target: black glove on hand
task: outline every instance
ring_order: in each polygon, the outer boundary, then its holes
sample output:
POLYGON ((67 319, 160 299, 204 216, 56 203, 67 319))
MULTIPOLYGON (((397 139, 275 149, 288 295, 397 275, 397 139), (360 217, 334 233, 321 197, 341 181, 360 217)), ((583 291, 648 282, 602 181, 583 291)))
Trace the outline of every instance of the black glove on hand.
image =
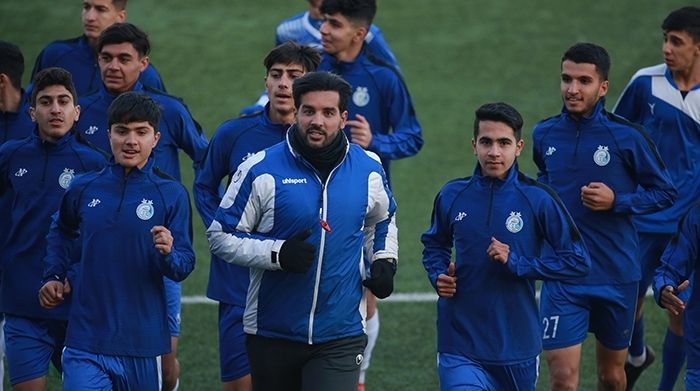
POLYGON ((395 265, 387 259, 380 259, 375 261, 371 264, 370 271, 371 277, 363 281, 363 285, 370 289, 373 294, 378 298, 383 299, 389 296, 393 290, 393 279, 396 269, 395 265))
POLYGON ((280 249, 278 258, 281 267, 284 271, 296 273, 305 273, 309 268, 313 262, 314 256, 316 250, 315 246, 305 241, 311 234, 311 230, 307 229, 298 233, 289 239, 285 240, 280 249))

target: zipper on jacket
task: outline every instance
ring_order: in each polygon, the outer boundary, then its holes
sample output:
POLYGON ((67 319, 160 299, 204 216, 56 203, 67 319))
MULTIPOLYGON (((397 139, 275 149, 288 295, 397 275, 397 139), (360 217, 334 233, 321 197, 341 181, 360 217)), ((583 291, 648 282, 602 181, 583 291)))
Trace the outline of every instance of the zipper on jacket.
POLYGON ((48 163, 48 146, 43 140, 42 143, 42 150, 44 157, 44 163, 42 176, 41 183, 45 183, 47 171, 48 163))
POLYGON ((575 160, 577 156, 580 138, 580 120, 576 120, 576 142, 575 146, 574 155, 573 154, 574 160, 575 160))
POLYGON ((495 179, 491 178, 490 179, 490 192, 489 203, 487 221, 487 227, 491 228, 492 212, 494 193, 494 185, 495 179))
POLYGON ((117 211, 120 212, 124 198, 127 184, 128 179, 129 178, 125 176, 123 181, 122 192, 120 200, 117 211))

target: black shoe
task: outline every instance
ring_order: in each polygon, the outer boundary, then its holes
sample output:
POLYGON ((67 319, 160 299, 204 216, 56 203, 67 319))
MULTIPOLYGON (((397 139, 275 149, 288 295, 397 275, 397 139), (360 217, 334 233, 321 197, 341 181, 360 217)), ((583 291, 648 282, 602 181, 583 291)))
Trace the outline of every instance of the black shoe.
POLYGON ((655 353, 650 346, 646 345, 645 347, 646 351, 646 359, 642 365, 638 367, 633 365, 627 361, 625 364, 625 370, 627 381, 627 386, 626 390, 629 391, 633 389, 635 383, 644 370, 652 364, 655 360, 655 353))

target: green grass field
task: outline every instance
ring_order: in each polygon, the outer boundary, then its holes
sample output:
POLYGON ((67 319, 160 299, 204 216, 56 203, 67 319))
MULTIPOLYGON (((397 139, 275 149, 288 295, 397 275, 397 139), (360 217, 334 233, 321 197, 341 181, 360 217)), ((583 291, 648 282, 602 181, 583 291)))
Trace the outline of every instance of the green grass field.
MULTIPOLYGON (((379 0, 377 22, 397 55, 423 127, 425 146, 417 156, 393 164, 394 189, 399 206, 400 267, 396 283, 397 292, 426 292, 431 289, 422 269, 420 235, 428 226, 433 197, 444 182, 452 178, 471 174, 474 160, 470 142, 474 109, 487 101, 504 100, 518 107, 525 119, 525 139, 528 144, 531 127, 540 119, 557 113, 562 108, 557 85, 561 53, 577 41, 597 42, 608 49, 613 59, 608 108, 612 107, 618 95, 636 69, 661 62, 661 21, 669 11, 686 4, 677 0, 657 1, 564 2, 553 0, 506 1, 414 0, 379 0)), ((262 90, 264 73, 262 60, 274 42, 274 28, 280 20, 305 8, 305 0, 264 0, 255 2, 239 0, 170 1, 132 0, 129 6, 129 20, 147 30, 152 41, 152 60, 161 74, 170 93, 181 96, 209 135, 224 121, 252 102, 262 90)), ((367 381, 368 390, 436 390, 434 303, 380 303, 382 329, 367 381)), ((26 58, 26 82, 37 54, 48 42, 80 34, 80 1, 59 0, 54 2, 27 0, 0 2, 0 38, 19 44, 26 58)), ((181 385, 183 390, 219 390, 216 306, 203 304, 183 306, 179 357, 182 365, 181 385)), ((208 251, 201 221, 195 219, 197 268, 184 284, 184 295, 204 295, 208 273, 208 251)), ((664 314, 649 301, 646 329, 649 341, 659 354, 666 322, 664 314)), ((590 390, 596 388, 592 344, 585 344, 580 388, 590 390)), ((638 382, 638 390, 655 390, 661 357, 638 382)), ((519 162, 522 171, 535 175, 529 144, 519 162)), ((542 365, 538 389, 547 389, 546 365, 542 365)), ((183 159, 186 181, 191 184, 190 163, 183 159)), ((51 389, 59 389, 56 375, 52 375, 51 389)))

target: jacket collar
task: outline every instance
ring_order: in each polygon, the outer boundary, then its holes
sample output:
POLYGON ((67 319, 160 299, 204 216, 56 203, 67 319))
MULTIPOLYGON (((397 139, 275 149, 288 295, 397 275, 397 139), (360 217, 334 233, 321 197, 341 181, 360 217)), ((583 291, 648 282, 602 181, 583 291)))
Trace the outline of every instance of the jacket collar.
POLYGON ((505 178, 504 179, 500 179, 492 177, 484 176, 480 164, 477 162, 474 170, 473 177, 477 182, 479 184, 483 186, 493 186, 496 188, 500 188, 507 184, 513 183, 517 180, 518 172, 517 159, 509 170, 505 178))
POLYGON ((562 115, 568 120, 576 123, 583 124, 588 124, 594 121, 605 112, 605 97, 601 97, 596 104, 592 112, 589 116, 582 116, 579 118, 570 115, 565 106, 562 109, 562 115))

